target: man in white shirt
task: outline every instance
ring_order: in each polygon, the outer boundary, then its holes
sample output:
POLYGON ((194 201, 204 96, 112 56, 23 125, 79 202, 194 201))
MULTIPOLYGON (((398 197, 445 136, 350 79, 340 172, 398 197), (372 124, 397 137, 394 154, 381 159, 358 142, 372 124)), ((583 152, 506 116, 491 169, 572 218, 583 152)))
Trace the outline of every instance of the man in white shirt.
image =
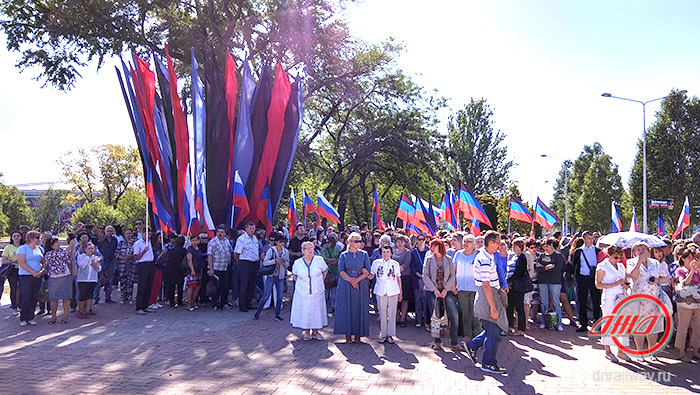
POLYGON ((219 311, 223 310, 224 306, 228 304, 228 296, 230 289, 230 281, 231 277, 230 273, 231 259, 233 250, 230 242, 227 237, 226 229, 223 225, 219 225, 216 229, 216 236, 209 241, 207 245, 207 255, 209 271, 208 272, 210 276, 216 275, 219 279, 219 288, 217 294, 213 297, 214 310, 219 311))
POLYGON ((501 330, 507 330, 508 326, 504 311, 508 300, 504 301, 505 297, 501 295, 499 279, 493 254, 497 251, 500 245, 500 234, 491 230, 484 235, 485 246, 480 249, 474 260, 474 277, 478 292, 474 307, 474 313, 482 321, 483 331, 467 343, 467 354, 472 363, 476 364, 478 348, 484 347, 484 353, 482 359, 481 370, 489 373, 502 374, 506 371, 498 366, 496 358, 501 330))
POLYGON ((234 258, 237 263, 239 279, 239 308, 241 312, 246 312, 250 309, 252 309, 251 302, 254 296, 256 271, 258 268, 260 260, 260 244, 254 234, 256 226, 253 222, 248 222, 245 227, 245 233, 237 238, 234 253, 234 258))
POLYGON ((585 231, 582 235, 585 244, 575 250, 573 256, 574 272, 577 284, 577 304, 579 316, 579 327, 575 331, 580 333, 588 331, 588 294, 591 297, 594 323, 601 318, 601 295, 600 290, 595 287, 595 272, 597 265, 597 259, 600 249, 594 246, 594 235, 589 231, 585 231))
POLYGON ((133 246, 134 261, 137 267, 138 279, 136 306, 135 310, 136 314, 143 315, 147 312, 152 312, 156 311, 149 308, 149 301, 155 274, 155 270, 153 249, 151 244, 147 237, 147 231, 144 230, 133 246))

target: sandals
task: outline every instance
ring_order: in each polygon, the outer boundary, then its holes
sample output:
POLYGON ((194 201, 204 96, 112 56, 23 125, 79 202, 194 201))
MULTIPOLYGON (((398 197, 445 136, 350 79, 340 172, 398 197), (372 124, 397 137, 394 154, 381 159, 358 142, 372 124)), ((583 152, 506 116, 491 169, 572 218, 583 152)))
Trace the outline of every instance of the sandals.
POLYGON ((67 324, 68 321, 66 319, 62 319, 61 322, 61 324, 67 324))
POLYGON ((49 320, 48 323, 50 325, 52 325, 56 323, 56 319, 51 319, 53 320, 49 320))

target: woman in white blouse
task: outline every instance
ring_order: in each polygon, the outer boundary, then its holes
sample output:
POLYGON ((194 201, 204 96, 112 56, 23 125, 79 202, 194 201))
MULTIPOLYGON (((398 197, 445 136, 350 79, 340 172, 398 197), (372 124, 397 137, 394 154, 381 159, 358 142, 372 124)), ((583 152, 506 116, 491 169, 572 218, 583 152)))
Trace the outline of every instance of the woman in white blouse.
POLYGON ((303 256, 295 261, 292 268, 293 279, 296 281, 292 303, 290 323, 293 327, 302 329, 302 340, 324 340, 318 330, 328 325, 325 298, 325 291, 324 280, 328 267, 322 257, 316 255, 313 243, 306 241, 301 246, 303 256))
MULTIPOLYGON (((596 270, 595 283, 596 288, 602 290, 601 301, 602 312, 604 316, 611 315, 618 299, 626 296, 626 291, 629 287, 627 280, 627 275, 625 267, 621 261, 623 254, 623 248, 616 246, 610 246, 607 250, 608 256, 605 260, 597 264, 596 270)), ((612 353, 611 346, 615 345, 612 336, 604 336, 602 339, 606 354, 606 358, 614 362, 620 360, 629 361, 630 359, 622 350, 618 349, 617 356, 612 353)), ((629 342, 628 336, 616 337, 620 344, 627 346, 629 342)))
POLYGON ((78 299, 78 309, 77 318, 89 318, 90 312, 92 308, 92 298, 93 292, 97 284, 98 274, 101 270, 101 264, 102 259, 98 256, 94 254, 95 250, 95 246, 90 242, 88 242, 83 253, 78 256, 78 271, 77 282, 79 294, 78 299))
MULTIPOLYGON (((646 294, 660 299, 661 285, 668 284, 668 277, 660 267, 660 263, 657 260, 650 257, 650 249, 644 242, 636 242, 632 248, 633 258, 627 261, 627 268, 628 276, 633 280, 632 289, 632 294, 646 294)), ((637 302, 639 306, 640 322, 652 316, 661 315, 659 305, 651 301, 642 300, 637 302)), ((649 349, 657 344, 657 334, 664 331, 663 319, 659 321, 650 335, 646 336, 649 349)), ((645 337, 637 336, 634 339, 637 350, 643 350, 645 337)), ((652 361, 659 361, 655 356, 651 356, 652 361)))
POLYGON ((397 303, 402 302, 402 293, 401 270, 399 263, 392 259, 392 248, 389 246, 385 246, 381 247, 381 258, 376 260, 372 263, 369 279, 376 278, 376 282, 374 288, 374 293, 377 297, 378 303, 380 326, 379 343, 387 342, 391 344, 395 343, 392 336, 396 336, 396 317, 397 303))

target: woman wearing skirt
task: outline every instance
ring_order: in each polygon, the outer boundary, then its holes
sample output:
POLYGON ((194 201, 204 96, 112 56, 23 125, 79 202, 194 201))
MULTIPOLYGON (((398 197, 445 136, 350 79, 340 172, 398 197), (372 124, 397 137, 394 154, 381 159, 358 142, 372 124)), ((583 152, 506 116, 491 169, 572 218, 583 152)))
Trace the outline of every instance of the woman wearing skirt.
POLYGON ((51 318, 48 323, 51 325, 56 323, 57 317, 58 299, 63 300, 63 315, 61 323, 66 325, 68 318, 73 289, 73 278, 72 273, 75 271, 73 259, 75 252, 75 239, 71 240, 67 251, 60 248, 59 240, 56 238, 50 238, 44 245, 46 265, 47 263, 48 282, 47 291, 50 302, 51 318))
POLYGON ((302 257, 296 260, 292 268, 293 277, 296 283, 292 302, 290 323, 293 327, 302 329, 302 340, 324 340, 318 330, 328 325, 325 297, 324 279, 328 269, 327 265, 321 256, 316 256, 313 243, 307 241, 301 244, 302 257))

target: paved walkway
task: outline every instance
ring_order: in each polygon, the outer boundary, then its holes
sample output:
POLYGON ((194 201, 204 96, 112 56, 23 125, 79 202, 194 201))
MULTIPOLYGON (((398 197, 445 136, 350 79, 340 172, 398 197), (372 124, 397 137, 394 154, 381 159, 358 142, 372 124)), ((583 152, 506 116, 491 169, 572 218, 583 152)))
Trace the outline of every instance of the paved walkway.
MULTIPOLYGON (((36 327, 22 327, 7 305, 8 301, 4 294, 0 318, 0 394, 38 394, 109 393, 140 394, 163 393, 239 393, 254 394, 285 393, 389 393, 438 394, 450 392, 489 394, 600 394, 683 394, 700 392, 700 364, 688 364, 662 357, 659 363, 637 363, 615 365, 603 358, 602 347, 568 327, 562 333, 535 329, 525 338, 502 338, 499 351, 499 363, 509 371, 507 376, 490 376, 471 365, 464 355, 447 351, 435 352, 429 348, 430 337, 423 329, 412 326, 398 329, 397 345, 379 344, 372 339, 363 345, 346 344, 328 328, 322 332, 327 341, 301 341, 299 333, 286 322, 274 322, 272 311, 265 311, 258 322, 252 319, 253 313, 241 313, 236 310, 217 312, 207 309, 189 312, 181 308, 166 308, 145 316, 134 315, 131 306, 99 304, 96 308, 98 315, 89 320, 70 319, 69 324, 48 326, 48 317, 41 317, 36 327), (663 382, 648 381, 644 374, 663 382)), ((371 332, 375 337, 379 329, 374 318, 371 332)), ((287 306, 282 316, 290 317, 287 306)))

